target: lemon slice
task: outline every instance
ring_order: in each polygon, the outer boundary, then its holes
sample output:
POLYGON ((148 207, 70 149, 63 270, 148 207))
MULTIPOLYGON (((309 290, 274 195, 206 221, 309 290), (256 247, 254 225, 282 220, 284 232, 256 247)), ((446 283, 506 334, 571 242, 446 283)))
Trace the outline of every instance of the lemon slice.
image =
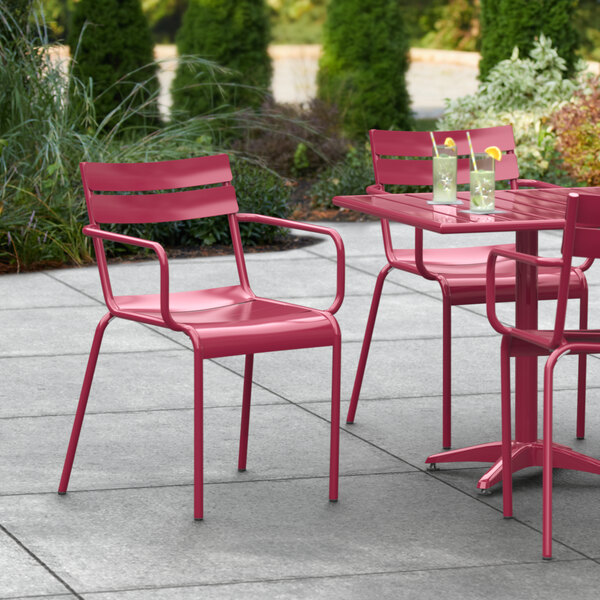
POLYGON ((496 146, 491 146, 486 148, 485 148, 484 152, 486 153, 493 158, 498 161, 501 161, 502 157, 502 154, 500 149, 496 146))
POLYGON ((444 145, 448 147, 455 147, 456 145, 455 141, 450 137, 446 137, 445 142, 444 140, 444 145))

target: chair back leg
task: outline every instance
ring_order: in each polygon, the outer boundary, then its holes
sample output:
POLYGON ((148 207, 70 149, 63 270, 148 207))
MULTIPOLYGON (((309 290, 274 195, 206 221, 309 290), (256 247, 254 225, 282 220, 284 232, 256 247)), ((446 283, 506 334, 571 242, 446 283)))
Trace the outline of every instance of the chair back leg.
POLYGON ((332 358, 332 392, 331 415, 330 452, 330 467, 329 500, 332 502, 336 502, 338 498, 339 470, 339 445, 340 423, 340 399, 341 377, 341 337, 338 333, 333 345, 332 358))
POLYGON ((238 462, 238 471, 242 472, 246 470, 249 426, 251 400, 252 382, 254 355, 246 355, 245 362, 243 396, 241 421, 240 440, 238 462))
POLYGON ((96 329, 88 361, 75 418, 64 464, 58 491, 61 495, 66 493, 74 460, 83 421, 99 353, 105 329, 110 321, 114 317, 108 312, 100 321, 96 329))
POLYGON ((348 412, 346 422, 351 425, 354 422, 358 401, 362 384, 371 341, 383 287, 384 282, 392 267, 390 264, 386 264, 381 270, 377 278, 362 346, 348 412))

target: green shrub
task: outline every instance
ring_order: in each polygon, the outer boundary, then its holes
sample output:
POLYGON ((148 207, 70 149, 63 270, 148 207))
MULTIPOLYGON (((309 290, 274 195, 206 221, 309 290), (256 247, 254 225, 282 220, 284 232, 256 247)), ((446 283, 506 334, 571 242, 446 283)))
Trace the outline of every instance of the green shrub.
POLYGON ((74 62, 73 71, 76 77, 85 82, 92 80, 96 122, 101 123, 106 119, 106 126, 113 126, 118 117, 110 114, 124 103, 134 104, 138 109, 130 114, 128 126, 136 127, 157 124, 157 113, 156 95, 159 85, 156 75, 157 66, 153 59, 153 43, 147 23, 141 9, 140 0, 82 0, 76 4, 68 41, 74 62))
POLYGON ((230 107, 259 107, 263 99, 265 91, 270 85, 272 70, 271 62, 267 50, 270 36, 268 14, 264 0, 190 0, 188 8, 183 17, 183 23, 177 35, 178 56, 196 55, 211 61, 229 70, 220 76, 220 83, 218 87, 213 84, 209 73, 195 65, 182 62, 178 67, 172 87, 173 108, 184 115, 203 115, 223 105, 230 107))
POLYGON ((587 186, 600 186, 600 78, 596 77, 590 83, 588 88, 577 92, 573 100, 553 115, 551 122, 557 137, 556 147, 564 163, 567 172, 578 182, 587 186))
POLYGON ((354 139, 365 139, 368 130, 372 128, 386 129, 391 127, 409 130, 413 122, 409 106, 410 102, 406 86, 405 75, 408 68, 408 39, 404 32, 402 8, 396 0, 331 0, 327 8, 327 20, 325 25, 323 52, 319 67, 318 80, 318 97, 328 103, 337 105, 342 121, 345 133, 354 139))
POLYGON ((311 187, 308 193, 312 207, 322 209, 333 208, 332 197, 339 195, 357 195, 364 194, 367 186, 374 183, 373 167, 370 150, 367 142, 364 146, 351 148, 343 160, 325 170, 318 176, 316 181, 311 187))
POLYGON ((565 61, 567 77, 575 74, 576 53, 578 42, 578 35, 572 21, 578 4, 577 0, 481 0, 481 60, 479 64, 480 80, 487 80, 491 69, 498 63, 510 57, 514 48, 518 47, 521 55, 525 56, 529 54, 536 39, 541 33, 552 39, 558 53, 565 61))
POLYGON ((489 72, 487 81, 481 83, 476 93, 448 102, 443 116, 438 123, 438 128, 449 130, 512 124, 514 131, 520 172, 522 177, 560 181, 561 174, 555 163, 555 137, 548 119, 562 103, 567 102, 582 83, 567 78, 565 60, 559 57, 549 38, 542 36, 533 45, 529 58, 521 58, 516 50, 510 59, 501 61, 489 72))

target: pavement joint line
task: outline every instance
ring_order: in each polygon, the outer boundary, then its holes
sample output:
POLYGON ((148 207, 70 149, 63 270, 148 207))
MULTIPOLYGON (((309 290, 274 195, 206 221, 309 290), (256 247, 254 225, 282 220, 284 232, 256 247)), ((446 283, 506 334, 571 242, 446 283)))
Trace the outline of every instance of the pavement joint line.
POLYGON ((6 596, 2 596, 2 600, 33 600, 40 599, 42 600, 50 598, 74 598, 75 596, 70 593, 58 593, 54 594, 30 595, 6 596))
MULTIPOLYGON (((74 356, 78 356, 85 357, 89 356, 89 352, 76 352, 72 353, 52 354, 27 354, 5 355, 0 355, 0 360, 5 359, 34 358, 56 358, 74 356)), ((141 354, 147 354, 169 352, 181 352, 185 349, 189 348, 164 348, 162 349, 124 350, 105 351, 101 349, 101 355, 116 355, 141 354)))
MULTIPOLYGON (((313 474, 311 475, 300 475, 285 477, 272 477, 236 479, 209 481, 204 481, 204 486, 267 483, 277 483, 314 480, 329 480, 329 474, 313 474)), ((119 487, 70 489, 65 493, 70 494, 97 493, 143 490, 153 490, 173 488, 194 487, 193 481, 181 483, 169 483, 149 485, 127 485, 119 487)), ((339 478, 388 476, 403 475, 418 473, 424 473, 418 469, 410 469, 412 470, 394 471, 384 470, 376 472, 354 473, 340 473, 339 478)), ((26 496, 33 496, 56 495, 56 490, 42 490, 30 492, 0 492, 0 498, 6 498, 26 496)), ((234 474, 239 474, 236 468, 232 467, 234 474)))
MULTIPOLYGON (((88 596, 99 594, 128 592, 169 590, 248 585, 265 583, 269 584, 308 581, 316 581, 346 578, 356 578, 421 573, 426 573, 452 571, 463 571, 468 570, 528 566, 539 566, 542 561, 518 561, 520 562, 508 563, 504 562, 442 567, 420 568, 412 568, 382 571, 368 571, 328 574, 330 575, 309 575, 272 578, 249 579, 212 582, 186 583, 162 586, 149 586, 126 588, 119 588, 89 591, 83 592, 88 596)), ((562 563, 570 563, 591 561, 596 563, 595 559, 575 558, 557 559, 553 560, 562 563)))
POLYGON ((45 276, 46 276, 57 282, 86 297, 92 300, 99 305, 105 306, 105 302, 103 300, 99 300, 95 297, 72 285, 62 280, 57 277, 54 277, 51 273, 47 272, 43 272, 45 276))
MULTIPOLYGON (((160 412, 171 412, 194 411, 194 406, 182 406, 180 407, 148 408, 144 409, 132 409, 105 411, 90 411, 86 410, 85 416, 117 415, 126 414, 138 414, 160 412)), ((23 419, 74 417, 77 413, 71 412, 69 413, 57 413, 34 415, 22 415, 0 416, 0 421, 23 419)), ((204 411, 218 409, 241 409, 241 400, 239 404, 233 404, 209 406, 204 406, 204 411)), ((279 402, 270 402, 254 404, 254 407, 271 406, 289 406, 289 403, 281 401, 279 402)))
POLYGON ((9 537, 24 551, 41 566, 55 579, 59 582, 73 595, 80 600, 85 600, 82 596, 75 591, 68 583, 55 572, 39 557, 32 551, 14 534, 4 525, 0 522, 0 531, 2 531, 9 537))

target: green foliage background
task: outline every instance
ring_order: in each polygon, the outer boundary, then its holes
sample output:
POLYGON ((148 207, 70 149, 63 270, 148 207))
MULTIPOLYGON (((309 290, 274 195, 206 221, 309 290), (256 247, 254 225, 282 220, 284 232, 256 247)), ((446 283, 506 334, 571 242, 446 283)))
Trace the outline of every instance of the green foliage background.
POLYGON ((193 65, 182 63, 178 67, 172 87, 173 107, 183 115, 202 115, 222 105, 230 107, 259 107, 264 97, 256 88, 269 89, 272 72, 271 61, 267 51, 270 38, 268 14, 264 0, 190 0, 188 8, 184 15, 182 26, 177 35, 178 55, 198 55, 230 70, 220 75, 220 87, 206 84, 210 83, 207 71, 193 65))
MULTIPOLYGON (((81 0, 76 4, 68 42, 71 54, 75 59, 72 72, 79 79, 85 82, 92 80, 96 121, 100 123, 122 103, 130 101, 134 94, 136 106, 145 106, 145 110, 137 110, 129 120, 130 127, 156 124, 157 109, 155 96, 158 89, 157 66, 153 61, 153 39, 141 9, 140 0, 81 0)), ((110 126, 114 125, 115 119, 109 117, 106 124, 110 126)))
POLYGON ((499 62, 510 57, 516 45, 524 57, 532 50, 535 39, 542 33, 551 39, 560 56, 566 61, 567 74, 570 76, 574 73, 579 36, 574 26, 574 17, 579 0, 481 0, 481 44, 480 79, 486 79, 491 69, 499 62))
POLYGON ((402 7, 394 0, 372 0, 366 3, 361 0, 331 0, 328 6, 324 35, 323 54, 319 67, 318 81, 318 97, 328 103, 337 105, 345 132, 352 138, 363 137, 370 128, 386 128, 410 129, 412 122, 409 99, 405 78, 408 67, 408 40, 404 28, 402 7))

